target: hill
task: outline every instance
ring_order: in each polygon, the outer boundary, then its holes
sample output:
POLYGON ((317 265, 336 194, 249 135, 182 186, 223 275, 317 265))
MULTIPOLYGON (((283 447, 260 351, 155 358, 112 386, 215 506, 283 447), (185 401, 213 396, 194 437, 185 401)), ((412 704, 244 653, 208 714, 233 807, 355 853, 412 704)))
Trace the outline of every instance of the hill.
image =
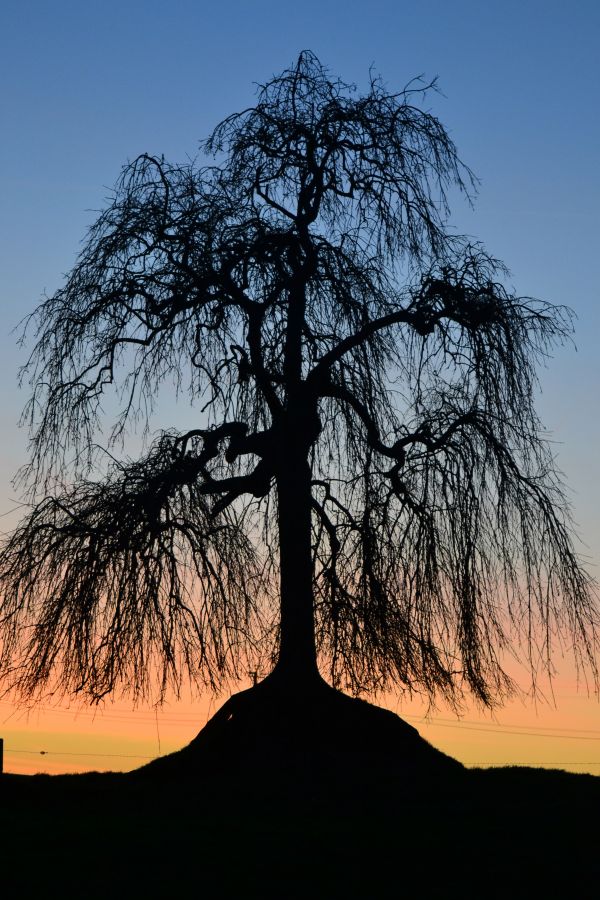
POLYGON ((554 771, 517 768, 453 771, 411 780, 400 766, 397 772, 371 770, 335 778, 306 778, 283 785, 281 775, 268 769, 232 771, 228 779, 212 778, 210 772, 199 772, 194 779, 141 777, 131 774, 96 774, 69 776, 2 776, 0 782, 3 864, 2 880, 4 897, 140 897, 273 898, 437 898, 596 897, 600 880, 599 828, 600 778, 554 771))

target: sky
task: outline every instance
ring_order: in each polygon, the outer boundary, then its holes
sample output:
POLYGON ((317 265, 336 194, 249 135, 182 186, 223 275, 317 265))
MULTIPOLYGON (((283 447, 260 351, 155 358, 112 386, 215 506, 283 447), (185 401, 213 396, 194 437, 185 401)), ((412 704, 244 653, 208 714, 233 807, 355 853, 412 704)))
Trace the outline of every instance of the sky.
MULTIPOLYGON (((80 243, 124 163, 144 151, 180 161, 197 154, 198 143, 224 116, 252 104, 256 86, 292 63, 302 49, 312 49, 334 75, 364 86, 372 66, 391 88, 402 88, 413 76, 438 77, 441 91, 426 103, 450 131, 461 156, 481 180, 479 196, 474 210, 458 203, 453 220, 458 230, 474 235, 508 265, 516 291, 570 306, 576 313, 574 343, 558 350, 540 375, 539 409, 569 487, 583 555, 596 578, 600 561, 599 392, 600 277, 598 272, 600 119, 598 115, 600 7, 595 0, 503 0, 499 2, 375 0, 306 0, 301 4, 261 0, 208 3, 201 0, 106 0, 4 1, 0 32, 0 333, 0 510, 4 531, 15 525, 13 475, 26 458, 26 434, 16 426, 28 394, 17 387, 17 369, 27 358, 16 342, 15 327, 47 291, 52 294, 74 262, 80 243)), ((217 701, 186 699, 158 711, 117 703, 97 712, 66 705, 27 714, 0 703, 0 736, 5 740, 5 770, 17 772, 132 768, 147 758, 183 745, 197 733, 217 701)), ((383 702, 407 717, 432 743, 470 764, 541 763, 600 774, 600 705, 577 686, 568 660, 556 659, 557 675, 547 702, 515 701, 493 716, 468 707, 460 721, 443 707, 424 722, 422 705, 387 697, 383 702)))

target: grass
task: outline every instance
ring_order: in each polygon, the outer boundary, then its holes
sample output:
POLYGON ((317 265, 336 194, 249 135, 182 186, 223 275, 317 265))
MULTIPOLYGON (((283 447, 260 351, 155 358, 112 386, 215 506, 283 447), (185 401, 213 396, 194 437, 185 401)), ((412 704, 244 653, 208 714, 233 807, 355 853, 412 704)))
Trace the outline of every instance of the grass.
POLYGON ((330 779, 283 786, 270 772, 231 772, 231 777, 214 779, 204 772, 193 778, 140 778, 119 774, 93 774, 73 776, 1 776, 0 781, 2 869, 2 897, 115 897, 280 898, 447 898, 597 898, 600 884, 600 777, 544 770, 508 768, 470 771, 410 782, 401 775, 358 774, 333 784, 330 779))

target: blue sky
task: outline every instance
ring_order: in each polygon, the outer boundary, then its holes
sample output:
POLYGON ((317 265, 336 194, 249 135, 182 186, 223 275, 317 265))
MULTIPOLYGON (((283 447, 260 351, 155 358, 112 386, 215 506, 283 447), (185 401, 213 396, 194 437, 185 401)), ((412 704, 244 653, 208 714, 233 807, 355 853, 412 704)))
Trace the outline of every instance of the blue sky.
MULTIPOLYGON (((512 269, 512 282, 519 292, 570 305, 577 314, 575 344, 558 352, 541 375, 540 411, 556 442, 558 460, 572 490, 573 509, 593 572, 600 574, 599 404, 600 266, 599 240, 600 76, 600 3, 596 0, 412 0, 305 0, 301 3, 267 0, 172 0, 161 3, 151 0, 3 0, 0 18, 0 408, 0 515, 11 508, 11 477, 25 456, 26 437, 16 424, 27 393, 17 391, 16 372, 24 358, 11 331, 47 290, 52 293, 73 263, 79 244, 124 163, 141 152, 161 153, 177 161, 196 154, 198 143, 223 117, 252 103, 255 82, 262 82, 292 63, 301 49, 311 48, 336 76, 365 85, 371 64, 394 89, 416 76, 437 77, 444 95, 431 96, 428 104, 449 129, 464 160, 482 180, 476 210, 457 205, 455 226, 482 239, 512 269)), ((462 746, 441 740, 456 733, 447 725, 421 733, 466 762, 519 761, 566 763, 589 759, 589 735, 576 755, 574 741, 513 740, 512 750, 497 737, 467 731, 462 746)), ((558 690, 559 714, 511 705, 506 711, 507 722, 590 729, 597 723, 598 705, 563 684, 558 690)), ((81 721, 68 725, 62 719, 46 725, 60 735, 60 749, 80 750, 81 721)), ((33 746, 42 723, 34 721, 29 734, 4 731, 8 746, 33 746)), ((145 748, 134 752, 155 754, 153 719, 145 748)), ((103 768, 109 763, 85 757, 83 767, 103 768)), ((2 518, 0 529, 16 524, 15 513, 2 518)), ((96 733, 87 751, 104 747, 96 733)))
POLYGON ((16 420, 27 395, 16 388, 16 371, 22 356, 10 331, 45 291, 53 291, 73 262, 79 244, 122 164, 144 150, 179 160, 196 153, 198 143, 222 117, 253 102, 254 86, 291 63, 302 48, 311 48, 336 76, 364 85, 371 64, 391 87, 402 87, 413 75, 438 76, 443 94, 427 100, 454 137, 463 158, 481 179, 480 197, 473 212, 459 203, 454 220, 458 228, 477 236, 510 267, 517 291, 570 305, 576 312, 576 354, 571 346, 559 351, 542 377, 541 413, 557 443, 558 459, 572 489, 574 513, 592 561, 600 561, 600 494, 598 486, 599 295, 598 240, 600 121, 598 114, 600 3, 531 0, 492 2, 408 2, 397 0, 286 3, 263 0, 221 2, 133 0, 4 1, 0 32, 0 108, 3 136, 0 146, 0 375, 3 387, 0 405, 0 508, 9 508, 10 476, 24 457, 25 435, 17 431, 16 420))

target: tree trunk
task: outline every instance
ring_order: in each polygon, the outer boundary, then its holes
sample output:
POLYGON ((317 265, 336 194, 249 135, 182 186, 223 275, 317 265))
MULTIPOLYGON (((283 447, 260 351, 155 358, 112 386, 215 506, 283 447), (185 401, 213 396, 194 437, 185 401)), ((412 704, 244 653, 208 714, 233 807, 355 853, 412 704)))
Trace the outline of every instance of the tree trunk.
POLYGON ((304 441, 291 438, 282 442, 281 464, 277 476, 277 493, 280 551, 280 573, 281 633, 279 657, 275 673, 285 679, 305 686, 319 676, 317 669, 312 579, 311 528, 311 473, 308 461, 308 451, 304 441))

